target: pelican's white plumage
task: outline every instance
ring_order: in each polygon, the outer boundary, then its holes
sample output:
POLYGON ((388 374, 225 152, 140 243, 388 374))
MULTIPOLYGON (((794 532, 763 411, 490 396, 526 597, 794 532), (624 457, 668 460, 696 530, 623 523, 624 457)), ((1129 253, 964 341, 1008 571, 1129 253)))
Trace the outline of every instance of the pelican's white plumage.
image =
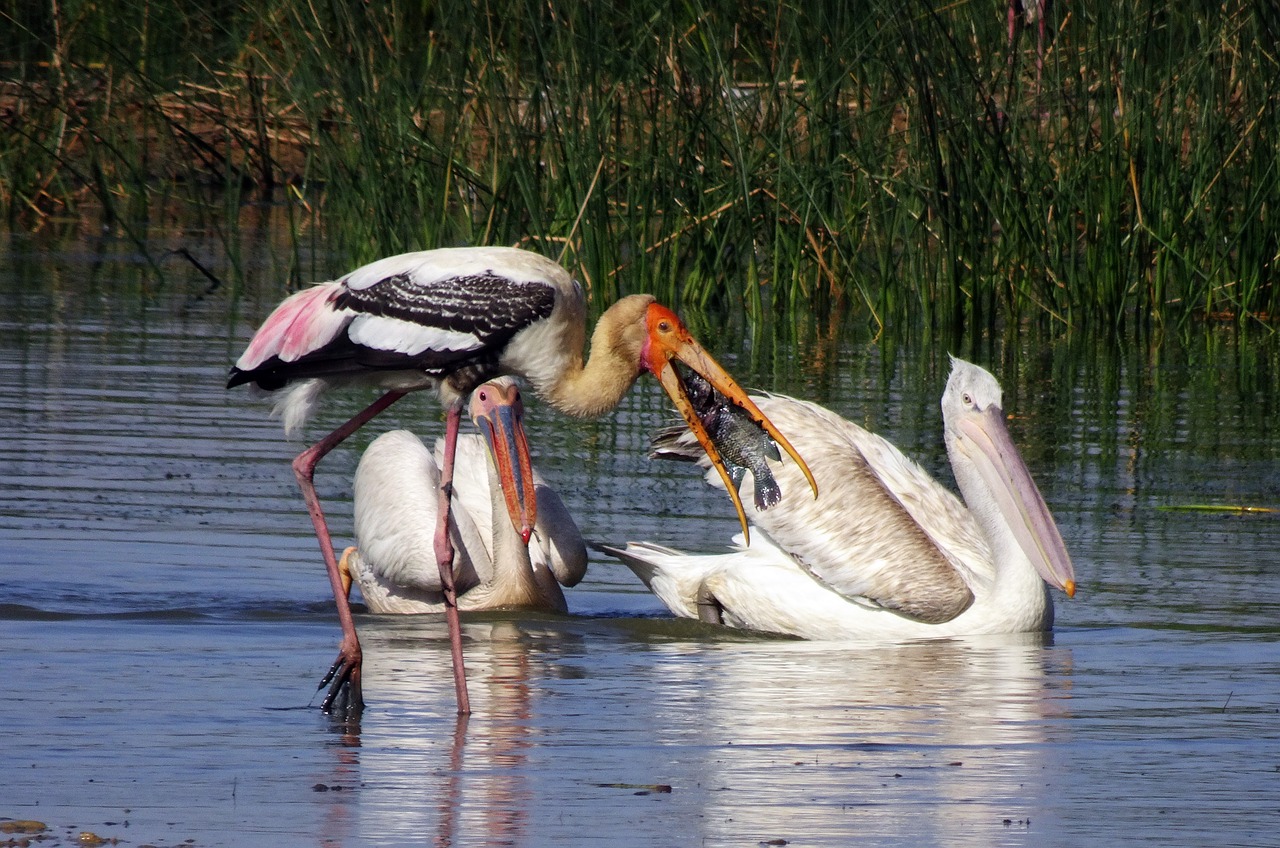
MULTIPOLYGON (((588 553, 577 527, 557 493, 534 471, 537 517, 530 544, 526 547, 508 517, 495 472, 481 436, 468 434, 458 437, 451 518, 454 548, 454 573, 460 610, 527 609, 567 612, 562 586, 574 587, 585 574, 588 553)), ((356 548, 349 548, 342 560, 370 610, 379 613, 424 613, 444 611, 440 576, 433 548, 444 440, 438 438, 434 455, 411 431, 397 430, 380 435, 366 450, 357 468, 354 485, 356 548)))
MULTIPOLYGON (((736 536, 736 550, 727 554, 696 556, 644 543, 613 550, 676 615, 720 619, 733 626, 791 634, 812 639, 902 639, 1047 630, 1053 625, 1053 605, 1044 581, 1072 595, 1075 586, 1073 567, 1050 514, 1005 429, 1000 386, 987 371, 956 359, 942 402, 945 439, 963 503, 887 441, 813 403, 780 396, 758 397, 757 404, 805 456, 818 481, 819 498, 810 498, 803 478, 788 460, 770 465, 784 494, 781 502, 767 511, 751 507, 752 534, 749 546, 736 536)), ((682 440, 673 449, 687 453, 691 446, 682 440)), ((749 474, 741 486, 753 485, 749 474)), ((713 486, 721 479, 709 473, 713 486)))

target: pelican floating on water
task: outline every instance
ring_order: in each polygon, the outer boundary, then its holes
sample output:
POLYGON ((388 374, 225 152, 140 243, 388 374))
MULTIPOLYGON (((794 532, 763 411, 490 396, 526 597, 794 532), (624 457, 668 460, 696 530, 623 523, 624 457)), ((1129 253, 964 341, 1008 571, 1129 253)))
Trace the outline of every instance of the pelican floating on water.
MULTIPOLYGON (((469 411, 486 435, 462 434, 457 441, 450 523, 454 548, 453 571, 459 610, 521 609, 568 612, 562 586, 574 586, 583 578, 588 563, 585 543, 561 499, 529 465, 520 422, 522 411, 519 391, 513 379, 505 377, 485 383, 473 392, 469 411)), ((354 479, 354 521, 358 546, 346 549, 339 565, 347 591, 354 581, 372 613, 442 613, 446 607, 433 542, 438 520, 438 498, 445 439, 437 439, 434 456, 417 436, 403 429, 381 434, 363 453, 354 479)))
MULTIPOLYGON (((737 549, 725 555, 692 555, 648 543, 629 543, 625 550, 605 548, 624 562, 677 615, 814 639, 903 639, 1048 630, 1053 624, 1053 603, 1045 583, 1074 595, 1074 569, 1055 523, 1005 427, 1001 388, 990 372, 955 358, 942 402, 945 441, 963 503, 887 441, 813 403, 782 396, 754 397, 759 408, 788 436, 814 472, 820 494, 814 500, 799 469, 788 459, 769 463, 783 494, 780 503, 765 511, 748 506, 753 527, 749 546, 736 536, 737 549)), ((658 439, 656 449, 693 459, 698 447, 685 438, 658 439)))

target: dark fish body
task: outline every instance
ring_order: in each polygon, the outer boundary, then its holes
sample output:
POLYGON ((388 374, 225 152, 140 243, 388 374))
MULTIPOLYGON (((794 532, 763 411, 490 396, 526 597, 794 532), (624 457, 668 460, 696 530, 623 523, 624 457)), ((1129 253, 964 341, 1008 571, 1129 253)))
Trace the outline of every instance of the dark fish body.
POLYGON ((746 412, 730 402, 716 407, 712 412, 702 416, 703 423, 726 465, 735 486, 740 485, 746 470, 752 471, 755 487, 754 501, 758 509, 764 510, 776 504, 781 499, 781 491, 765 459, 780 461, 780 453, 776 444, 746 412))
MULTIPOLYGON (((698 374, 680 366, 676 366, 691 404, 701 420, 726 467, 730 478, 735 487, 740 485, 747 470, 752 471, 755 487, 754 500, 757 508, 763 511, 777 504, 781 497, 781 491, 768 465, 768 460, 780 461, 780 452, 777 445, 747 411, 728 400, 698 374)), ((664 435, 660 433, 655 439, 655 448, 664 435)), ((668 455, 659 448, 658 453, 668 455)))

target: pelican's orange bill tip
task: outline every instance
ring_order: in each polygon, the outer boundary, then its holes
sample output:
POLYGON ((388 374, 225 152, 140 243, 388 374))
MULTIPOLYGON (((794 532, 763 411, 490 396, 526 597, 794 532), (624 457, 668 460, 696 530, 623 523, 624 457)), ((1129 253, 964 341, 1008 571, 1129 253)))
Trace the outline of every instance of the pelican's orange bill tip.
POLYGON ((1074 580, 1067 580, 1065 583, 1063 588, 1065 593, 1068 597, 1074 597, 1076 589, 1076 585, 1074 580))
MULTIPOLYGON (((650 345, 657 343, 664 354, 660 369, 674 371, 669 364, 672 357, 679 359, 698 373, 718 391, 732 402, 749 413, 753 421, 781 446, 803 472, 816 498, 818 494, 818 485, 808 465, 789 441, 767 417, 725 369, 707 353, 673 312, 662 304, 654 303, 648 309, 648 326, 650 345)), ((665 388, 666 382, 662 373, 652 368, 652 351, 650 351, 650 366, 665 388)), ((720 469, 728 484, 727 473, 720 469)), ((680 383, 677 375, 675 382, 680 383)))

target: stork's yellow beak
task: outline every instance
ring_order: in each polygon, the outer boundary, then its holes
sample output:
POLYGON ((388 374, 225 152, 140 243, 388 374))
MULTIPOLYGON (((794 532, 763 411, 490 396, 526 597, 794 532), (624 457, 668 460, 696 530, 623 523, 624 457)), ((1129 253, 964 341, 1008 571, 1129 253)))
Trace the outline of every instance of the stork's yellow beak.
POLYGON ((795 462, 803 472, 816 497, 818 491, 816 482, 807 464, 783 434, 775 427, 738 384, 705 350, 671 310, 659 304, 649 305, 647 319, 648 337, 642 357, 642 364, 653 373, 670 397, 720 475, 733 502, 743 529, 744 537, 749 541, 748 523, 737 487, 732 483, 724 461, 704 425, 671 361, 678 360, 698 374, 727 399, 745 411, 795 462))

